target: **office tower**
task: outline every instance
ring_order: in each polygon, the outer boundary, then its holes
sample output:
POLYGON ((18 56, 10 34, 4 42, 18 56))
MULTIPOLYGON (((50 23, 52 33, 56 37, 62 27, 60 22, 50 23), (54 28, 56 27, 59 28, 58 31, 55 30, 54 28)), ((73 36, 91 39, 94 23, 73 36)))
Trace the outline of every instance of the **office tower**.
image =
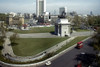
POLYGON ((91 10, 90 15, 93 16, 93 12, 91 10))
POLYGON ((37 17, 43 15, 44 12, 46 12, 46 0, 36 0, 36 13, 37 17))

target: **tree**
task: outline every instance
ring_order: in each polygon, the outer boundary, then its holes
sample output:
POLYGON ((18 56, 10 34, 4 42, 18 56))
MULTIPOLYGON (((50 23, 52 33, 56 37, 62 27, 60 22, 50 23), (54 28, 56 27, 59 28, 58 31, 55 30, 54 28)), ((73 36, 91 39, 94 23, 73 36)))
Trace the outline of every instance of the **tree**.
MULTIPOLYGON (((98 51, 98 54, 100 54, 100 28, 98 28, 97 33, 93 38, 94 43, 93 44, 94 49, 98 51)), ((100 56, 98 56, 97 59, 98 64, 100 67, 100 56)))
POLYGON ((20 21, 18 21, 18 25, 17 23, 19 29, 21 29, 22 25, 22 22, 20 21))
POLYGON ((20 37, 16 34, 18 33, 16 33, 11 36, 10 37, 11 45, 14 46, 12 45, 17 45, 16 40, 20 37))
POLYGON ((88 18, 88 22, 90 26, 93 26, 95 22, 95 16, 90 16, 89 14, 88 18))
POLYGON ((2 50, 3 49, 4 37, 0 36, 0 50, 2 50))
POLYGON ((1 23, 0 26, 0 28, 2 36, 6 36, 5 27, 4 28, 4 23, 1 23))
POLYGON ((77 15, 75 15, 73 21, 76 26, 79 26, 81 22, 81 17, 80 17, 77 15))

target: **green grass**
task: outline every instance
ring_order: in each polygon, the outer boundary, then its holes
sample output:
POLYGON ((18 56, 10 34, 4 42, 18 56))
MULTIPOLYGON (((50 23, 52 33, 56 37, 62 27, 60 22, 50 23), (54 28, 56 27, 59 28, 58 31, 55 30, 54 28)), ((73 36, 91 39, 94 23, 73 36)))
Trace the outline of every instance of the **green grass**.
MULTIPOLYGON (((83 37, 78 37, 73 40, 66 45, 64 46, 55 53, 58 53, 66 49, 71 46, 84 39, 88 37, 89 36, 81 36, 83 37)), ((41 61, 48 58, 43 57, 45 58, 38 60, 30 62, 25 62, 27 63, 21 62, 13 62, 7 59, 3 59, 5 58, 1 55, 1 49, 0 52, 0 60, 7 63, 18 64, 26 64, 33 63, 41 61)), ((61 38, 62 40, 67 38, 61 38)), ((25 47, 27 47, 26 44, 25 47)), ((16 46, 18 46, 17 44, 16 46)), ((14 46, 13 45, 13 47, 14 47, 14 46)))
POLYGON ((14 53, 19 56, 28 56, 35 55, 53 46, 60 42, 65 40, 66 39, 68 38, 20 38, 20 39, 15 42, 19 44, 18 45, 14 45, 13 48, 14 53))
POLYGON ((32 28, 29 30, 13 30, 13 32, 18 33, 23 33, 21 34, 25 33, 23 34, 32 33, 47 33, 54 32, 54 27, 34 27, 36 28, 32 28))
POLYGON ((58 53, 66 49, 71 46, 72 46, 78 42, 83 40, 87 38, 88 37, 90 36, 80 36, 82 37, 78 37, 73 40, 64 46, 55 53, 58 53))

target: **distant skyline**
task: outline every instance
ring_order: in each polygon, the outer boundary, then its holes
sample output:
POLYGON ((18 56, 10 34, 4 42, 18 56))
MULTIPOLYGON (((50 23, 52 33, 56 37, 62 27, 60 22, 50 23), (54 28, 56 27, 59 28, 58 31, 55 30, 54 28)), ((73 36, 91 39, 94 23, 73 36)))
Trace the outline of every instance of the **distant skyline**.
MULTIPOLYGON (((99 6, 100 0, 46 0, 47 4, 46 2, 47 6, 47 11, 53 13, 54 15, 54 13, 58 14, 59 12, 59 8, 65 6, 63 7, 67 7, 69 13, 70 12, 75 11, 79 14, 89 14, 92 10, 93 14, 99 15, 98 14, 100 15, 100 4, 99 6)), ((27 13, 36 13, 36 0, 0 0, 0 13, 5 13, 14 12, 18 13, 16 12, 27 13)))

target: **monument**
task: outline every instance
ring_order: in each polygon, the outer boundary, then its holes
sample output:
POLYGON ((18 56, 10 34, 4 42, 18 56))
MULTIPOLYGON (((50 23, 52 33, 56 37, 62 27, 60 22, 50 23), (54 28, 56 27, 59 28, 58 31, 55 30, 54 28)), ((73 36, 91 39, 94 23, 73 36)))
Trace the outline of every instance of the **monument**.
POLYGON ((55 34, 62 37, 66 36, 70 36, 71 28, 71 23, 67 21, 69 20, 64 18, 62 19, 58 19, 56 23, 55 24, 55 34))

